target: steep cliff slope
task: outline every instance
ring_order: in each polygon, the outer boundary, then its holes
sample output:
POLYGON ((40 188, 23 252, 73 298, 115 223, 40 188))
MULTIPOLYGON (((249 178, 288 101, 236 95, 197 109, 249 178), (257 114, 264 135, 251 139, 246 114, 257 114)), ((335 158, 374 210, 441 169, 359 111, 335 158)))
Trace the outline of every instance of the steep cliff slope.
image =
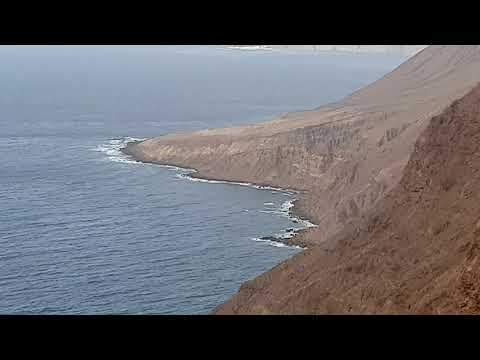
POLYGON ((439 116, 433 118, 418 140, 399 184, 362 219, 349 224, 338 234, 314 249, 305 251, 254 280, 243 285, 238 294, 213 311, 218 314, 320 314, 407 314, 480 314, 480 308, 480 184, 480 85, 460 100, 456 101, 439 116))
POLYGON ((262 124, 201 131, 187 134, 172 134, 130 145, 125 151, 142 161, 179 165, 197 169, 199 177, 248 182, 304 190, 303 194, 295 206, 295 213, 316 222, 320 226, 301 233, 294 239, 299 243, 311 246, 320 243, 338 231, 349 221, 354 219, 377 203, 397 182, 413 148, 413 144, 432 116, 438 114, 454 100, 463 96, 480 80, 480 47, 476 45, 463 46, 449 45, 445 46, 431 46, 422 51, 385 77, 340 102, 309 111, 287 114, 278 119, 262 124))

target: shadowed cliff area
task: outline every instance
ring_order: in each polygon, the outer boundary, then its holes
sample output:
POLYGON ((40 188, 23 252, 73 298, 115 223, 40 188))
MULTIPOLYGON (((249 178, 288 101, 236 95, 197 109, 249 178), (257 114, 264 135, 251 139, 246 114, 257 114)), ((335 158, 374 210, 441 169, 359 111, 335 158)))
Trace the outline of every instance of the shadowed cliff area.
POLYGON ((308 111, 287 114, 275 120, 261 124, 201 131, 184 134, 172 134, 130 145, 125 151, 141 161, 169 164, 198 169, 199 177, 303 190, 300 200, 296 202, 294 213, 315 222, 320 227, 305 230, 294 238, 297 243, 311 247, 320 244, 377 203, 398 181, 411 153, 418 135, 424 130, 432 116, 437 115, 455 100, 465 95, 480 79, 480 48, 476 45, 429 46, 386 76, 339 102, 308 111))
POLYGON ((450 106, 440 115, 433 118, 417 140, 400 182, 377 205, 358 220, 350 223, 339 233, 317 247, 303 252, 255 279, 244 284, 235 296, 213 311, 217 314, 472 314, 480 314, 480 264, 478 260, 480 253, 480 85, 450 106))

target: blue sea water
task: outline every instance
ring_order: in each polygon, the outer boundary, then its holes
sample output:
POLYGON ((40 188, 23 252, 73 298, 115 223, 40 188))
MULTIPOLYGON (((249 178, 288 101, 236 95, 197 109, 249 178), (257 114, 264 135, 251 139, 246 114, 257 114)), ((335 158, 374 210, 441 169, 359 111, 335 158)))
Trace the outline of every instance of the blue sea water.
POLYGON ((273 243, 253 241, 263 236, 285 233, 285 229, 299 227, 285 212, 286 203, 295 198, 295 194, 228 184, 212 184, 185 180, 176 169, 132 162, 118 151, 130 138, 145 138, 167 133, 268 120, 284 112, 312 108, 340 98, 378 78, 402 62, 404 58, 378 55, 298 54, 275 52, 243 52, 210 46, 0 46, 0 252, 0 314, 204 314, 233 294, 241 283, 266 271, 300 250, 273 243))

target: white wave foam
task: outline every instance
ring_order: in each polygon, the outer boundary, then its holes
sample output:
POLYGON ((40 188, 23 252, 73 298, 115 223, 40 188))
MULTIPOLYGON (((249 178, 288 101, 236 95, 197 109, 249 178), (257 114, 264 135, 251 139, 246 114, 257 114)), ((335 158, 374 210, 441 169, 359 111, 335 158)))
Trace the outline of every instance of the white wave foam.
POLYGON ((295 204, 293 204, 295 200, 288 200, 281 205, 280 210, 281 211, 287 213, 289 213, 292 207, 293 209, 294 205, 295 204))
POLYGON ((283 230, 281 233, 275 235, 276 238, 283 239, 289 239, 294 237, 298 232, 299 231, 305 229, 302 227, 298 228, 298 227, 296 228, 292 228, 292 231, 283 230))
POLYGON ((155 164, 153 165, 160 166, 166 168, 171 171, 173 171, 182 172, 183 174, 178 174, 177 176, 178 178, 178 175, 184 175, 185 172, 186 173, 193 173, 197 172, 197 170, 188 168, 184 168, 176 166, 171 165, 155 164))
POLYGON ((107 155, 107 159, 114 162, 124 163, 128 164, 147 165, 151 165, 160 166, 166 168, 171 171, 176 171, 187 172, 192 173, 197 171, 193 169, 183 168, 171 165, 167 165, 148 163, 135 160, 134 158, 122 152, 125 147, 127 147, 128 143, 136 141, 142 141, 147 140, 144 138, 123 137, 123 138, 110 139, 106 144, 102 144, 93 149, 95 151, 101 152, 107 155))
POLYGON ((121 150, 126 147, 128 143, 135 141, 142 141, 146 139, 128 137, 118 138, 109 140, 108 143, 100 145, 92 150, 100 152, 107 154, 107 159, 116 162, 132 164, 141 164, 141 162, 136 161, 131 157, 123 153, 121 150))
POLYGON ((279 248, 284 248, 301 249, 299 250, 303 249, 302 247, 293 245, 287 245, 281 242, 274 241, 266 239, 256 238, 254 238, 250 239, 256 242, 260 242, 265 243, 271 246, 273 246, 279 248))
POLYGON ((208 183, 215 184, 230 184, 241 185, 239 184, 225 181, 211 180, 204 179, 192 177, 186 174, 182 173, 181 174, 177 174, 176 176, 181 179, 188 180, 194 182, 208 183))
MULTIPOLYGON (((284 230, 279 233, 274 235, 273 237, 280 240, 285 240, 293 238, 298 232, 307 228, 316 227, 318 226, 307 220, 302 219, 293 215, 292 212, 292 208, 294 207, 294 203, 297 199, 291 199, 281 204, 280 209, 274 210, 259 210, 259 212, 269 214, 275 214, 289 218, 293 222, 297 223, 300 226, 293 227, 289 229, 284 230)), ((273 246, 280 247, 293 247, 284 244, 280 241, 275 241, 259 238, 255 238, 255 241, 259 241, 268 243, 273 246)), ((299 249, 303 249, 302 247, 296 246, 292 246, 299 249)))
MULTIPOLYGON (((297 191, 289 189, 276 188, 274 187, 257 185, 250 183, 240 182, 236 182, 220 180, 215 180, 205 179, 193 177, 187 174, 177 174, 177 177, 183 179, 196 182, 215 184, 220 184, 233 185, 244 186, 254 188, 260 190, 273 190, 277 192, 282 192, 288 195, 292 195, 298 193, 297 191)), ((189 169, 184 169, 187 170, 189 169)))
POLYGON ((285 202, 281 205, 280 209, 280 213, 281 213, 285 216, 303 226, 301 227, 304 228, 309 228, 316 227, 319 225, 314 224, 307 220, 299 218, 299 217, 293 215, 292 212, 292 208, 294 207, 294 203, 297 199, 293 199, 285 202))
POLYGON ((276 204, 269 202, 267 202, 262 205, 266 206, 273 206, 276 204))

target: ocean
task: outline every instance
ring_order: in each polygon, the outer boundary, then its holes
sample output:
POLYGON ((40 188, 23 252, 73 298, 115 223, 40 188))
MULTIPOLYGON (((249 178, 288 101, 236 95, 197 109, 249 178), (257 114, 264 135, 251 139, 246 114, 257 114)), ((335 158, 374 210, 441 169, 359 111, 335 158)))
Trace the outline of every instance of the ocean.
POLYGON ((205 314, 232 295, 243 282, 258 275, 298 252, 298 248, 260 239, 265 236, 288 236, 288 230, 305 226, 291 217, 288 210, 296 196, 294 192, 219 182, 191 181, 184 169, 135 162, 119 151, 129 141, 171 133, 269 120, 285 112, 309 109, 338 99, 386 74, 406 59, 398 56, 318 53, 284 53, 280 51, 243 51, 214 46, 0 46, 0 151, 2 162, 0 173, 0 314, 205 314))

